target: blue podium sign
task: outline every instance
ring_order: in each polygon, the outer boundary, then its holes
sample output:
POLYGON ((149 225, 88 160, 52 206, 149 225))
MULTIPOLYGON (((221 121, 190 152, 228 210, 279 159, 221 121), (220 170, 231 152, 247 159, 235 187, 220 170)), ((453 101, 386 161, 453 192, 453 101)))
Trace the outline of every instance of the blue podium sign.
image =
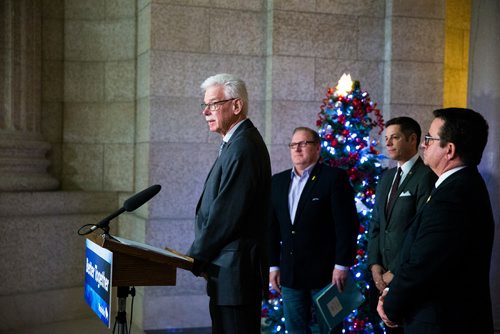
POLYGON ((113 253, 102 247, 101 247, 88 239, 86 241, 86 255, 85 272, 84 295, 85 301, 96 314, 104 323, 110 329, 111 302, 112 280, 112 265, 113 253))

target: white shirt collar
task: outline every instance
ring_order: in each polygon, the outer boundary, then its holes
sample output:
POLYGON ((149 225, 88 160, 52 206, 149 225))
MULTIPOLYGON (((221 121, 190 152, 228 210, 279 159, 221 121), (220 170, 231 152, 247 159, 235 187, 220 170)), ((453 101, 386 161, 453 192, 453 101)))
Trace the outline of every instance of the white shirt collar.
POLYGON ((230 139, 236 130, 247 118, 245 118, 234 125, 226 134, 223 138, 223 141, 227 143, 230 139))
POLYGON ((447 178, 453 174, 466 167, 467 166, 460 166, 455 168, 454 168, 447 171, 440 176, 439 177, 436 182, 435 185, 436 189, 442 182, 444 182, 446 178, 447 178))
POLYGON ((295 170, 295 167, 292 168, 291 173, 291 178, 293 179, 294 176, 298 176, 300 178, 304 177, 308 177, 309 174, 316 164, 316 163, 311 164, 311 165, 304 169, 302 176, 298 175, 295 170))
POLYGON ((400 166, 398 162, 398 168, 399 166, 402 170, 402 174, 401 177, 402 179, 408 174, 419 157, 419 155, 417 152, 412 158, 401 165, 400 166))

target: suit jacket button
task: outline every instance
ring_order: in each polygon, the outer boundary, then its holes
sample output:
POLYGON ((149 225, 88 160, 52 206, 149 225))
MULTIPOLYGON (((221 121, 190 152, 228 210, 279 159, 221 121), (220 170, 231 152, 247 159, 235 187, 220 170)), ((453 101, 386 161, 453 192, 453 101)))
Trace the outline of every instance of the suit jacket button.
POLYGON ((290 251, 290 255, 293 255, 293 251, 290 251))
POLYGON ((295 231, 290 232, 293 234, 295 234, 295 231))

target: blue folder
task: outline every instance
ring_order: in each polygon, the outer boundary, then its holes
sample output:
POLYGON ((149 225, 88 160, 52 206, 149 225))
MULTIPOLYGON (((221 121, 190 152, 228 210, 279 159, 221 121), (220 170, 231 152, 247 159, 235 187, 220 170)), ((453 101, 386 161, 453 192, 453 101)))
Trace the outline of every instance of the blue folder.
POLYGON ((318 321, 322 322, 325 328, 332 329, 342 322, 353 310, 357 308, 363 303, 365 299, 350 272, 342 293, 339 292, 336 286, 331 283, 329 284, 313 296, 314 301, 316 305, 318 321))

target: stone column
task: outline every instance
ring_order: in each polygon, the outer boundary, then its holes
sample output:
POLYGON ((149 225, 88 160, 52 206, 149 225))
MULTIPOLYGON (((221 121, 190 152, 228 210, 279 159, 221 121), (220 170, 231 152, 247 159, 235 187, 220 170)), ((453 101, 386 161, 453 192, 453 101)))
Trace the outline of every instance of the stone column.
POLYGON ((48 174, 47 169, 49 161, 44 157, 50 148, 49 143, 44 142, 40 131, 41 111, 40 107, 41 77, 41 20, 40 0, 4 0, 0 6, 0 103, 0 191, 30 191, 55 189, 59 182, 48 174))
POLYGON ((489 134, 488 143, 485 149, 479 169, 487 184, 493 209, 495 223, 495 237, 490 276, 493 313, 495 324, 495 334, 500 331, 500 236, 500 209, 498 205, 500 198, 500 173, 498 167, 500 163, 500 152, 498 145, 500 138, 500 94, 498 88, 500 84, 500 60, 498 56, 500 51, 500 23, 498 19, 500 12, 499 3, 495 0, 472 1, 472 9, 470 43, 469 71, 468 94, 468 106, 482 114, 489 123, 489 134))

